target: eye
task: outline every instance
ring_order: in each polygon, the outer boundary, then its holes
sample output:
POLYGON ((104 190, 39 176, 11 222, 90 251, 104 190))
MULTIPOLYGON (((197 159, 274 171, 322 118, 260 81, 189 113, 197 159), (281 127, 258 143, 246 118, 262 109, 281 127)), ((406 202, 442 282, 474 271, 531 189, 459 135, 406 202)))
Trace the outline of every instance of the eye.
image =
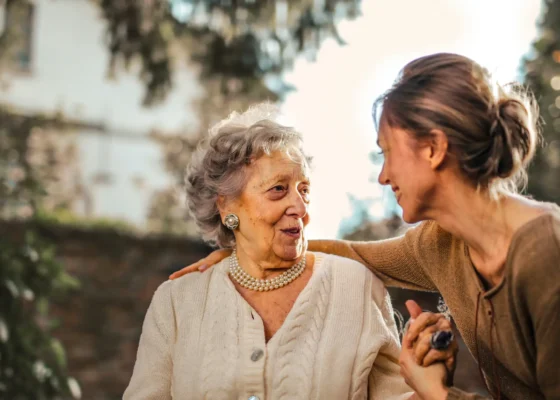
POLYGON ((269 198, 273 200, 278 200, 282 198, 286 195, 287 189, 284 185, 275 185, 269 189, 267 195, 268 193, 269 198))
POLYGON ((270 189, 270 191, 275 192, 281 192, 285 190, 285 187, 281 185, 278 185, 274 186, 274 187, 270 189))
POLYGON ((378 151, 370 153, 370 158, 371 162, 375 165, 379 165, 383 164, 385 158, 385 154, 383 150, 379 150, 381 151, 378 151))
POLYGON ((310 200, 310 194, 311 190, 309 185, 303 185, 299 190, 301 194, 301 195, 305 202, 309 202, 310 200))

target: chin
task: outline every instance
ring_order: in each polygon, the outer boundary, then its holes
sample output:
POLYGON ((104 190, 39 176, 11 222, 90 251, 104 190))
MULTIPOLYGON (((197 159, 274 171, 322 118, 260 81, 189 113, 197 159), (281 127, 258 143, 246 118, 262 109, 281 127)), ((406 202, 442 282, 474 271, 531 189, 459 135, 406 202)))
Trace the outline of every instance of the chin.
POLYGON ((300 257, 301 257, 305 250, 305 247, 303 242, 297 242, 299 243, 290 244, 292 245, 283 246, 280 253, 282 255, 281 258, 285 260, 294 260, 300 257))
POLYGON ((423 220, 417 212, 407 212, 407 210, 403 208, 403 213, 402 218, 405 223, 409 224, 413 224, 419 222, 423 220))

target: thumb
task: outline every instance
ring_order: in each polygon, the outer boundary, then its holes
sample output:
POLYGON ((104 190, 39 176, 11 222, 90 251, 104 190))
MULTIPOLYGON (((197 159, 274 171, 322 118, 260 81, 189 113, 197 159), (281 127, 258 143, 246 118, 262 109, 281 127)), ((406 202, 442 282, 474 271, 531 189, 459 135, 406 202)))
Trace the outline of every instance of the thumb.
POLYGON ((410 315, 412 319, 414 319, 418 317, 423 311, 419 305, 413 300, 408 300, 405 304, 410 315))

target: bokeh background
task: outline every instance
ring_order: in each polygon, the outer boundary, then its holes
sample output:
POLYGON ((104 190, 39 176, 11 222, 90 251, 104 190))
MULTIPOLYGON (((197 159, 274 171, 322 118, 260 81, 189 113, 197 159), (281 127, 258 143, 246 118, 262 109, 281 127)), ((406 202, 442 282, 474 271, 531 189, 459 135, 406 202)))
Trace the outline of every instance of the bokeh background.
MULTIPOLYGON (((0 0, 0 399, 47 399, 76 398, 106 400, 120 399, 132 372, 143 318, 155 288, 172 272, 206 255, 211 249, 201 242, 185 210, 182 186, 184 170, 194 149, 212 123, 257 101, 278 102, 286 123, 300 129, 314 158, 312 220, 308 234, 310 238, 382 239, 398 235, 406 229, 394 197, 375 182, 381 166, 375 154, 376 134, 371 117, 372 101, 390 86, 402 66, 415 57, 439 51, 462 53, 485 65, 502 84, 516 79, 529 85, 538 97, 545 139, 530 170, 528 193, 538 199, 560 203, 560 1, 556 0, 125 0, 0 0)), ((484 387, 469 351, 462 345, 455 382, 460 388, 484 393, 484 387)), ((405 315, 403 301, 414 297, 425 309, 442 310, 439 295, 392 290, 395 307, 405 315)))

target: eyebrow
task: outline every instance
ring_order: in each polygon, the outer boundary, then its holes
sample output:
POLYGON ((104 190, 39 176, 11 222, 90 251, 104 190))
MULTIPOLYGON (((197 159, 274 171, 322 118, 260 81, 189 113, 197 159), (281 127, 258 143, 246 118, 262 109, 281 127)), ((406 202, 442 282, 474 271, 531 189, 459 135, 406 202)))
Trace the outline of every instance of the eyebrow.
MULTIPOLYGON (((258 186, 261 188, 272 184, 279 181, 286 180, 291 178, 291 174, 279 174, 265 181, 262 181, 258 186)), ((308 176, 304 176, 305 180, 310 183, 310 179, 308 176)))
POLYGON ((271 178, 260 182, 259 187, 264 187, 269 185, 275 182, 287 179, 289 178, 289 175, 287 174, 278 174, 271 178))

